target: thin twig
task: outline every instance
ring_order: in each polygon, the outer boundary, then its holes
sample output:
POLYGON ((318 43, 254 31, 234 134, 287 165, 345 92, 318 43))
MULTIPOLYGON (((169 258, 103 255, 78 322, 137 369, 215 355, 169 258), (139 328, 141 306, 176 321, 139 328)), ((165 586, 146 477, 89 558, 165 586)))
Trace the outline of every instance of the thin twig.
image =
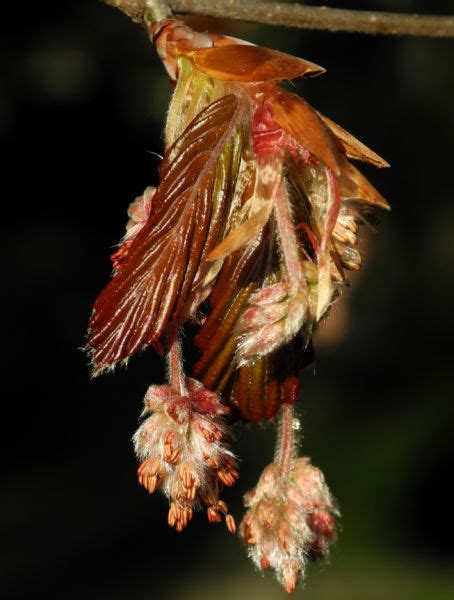
POLYGON ((104 0, 106 4, 110 5, 120 10, 126 14, 129 18, 135 22, 139 23, 143 23, 144 18, 145 6, 145 0, 104 0))
POLYGON ((294 432, 293 407, 291 404, 283 403, 279 412, 279 423, 278 438, 275 457, 274 461, 278 466, 280 474, 284 477, 287 476, 290 470, 295 453, 295 436, 294 432))
POLYGON ((392 35, 405 35, 431 37, 454 38, 454 16, 444 16, 409 14, 341 9, 274 2, 268 2, 264 0, 168 0, 106 0, 106 2, 120 9, 136 22, 142 22, 146 3, 152 5, 169 6, 175 12, 242 20, 268 24, 320 30, 392 35))
POLYGON ((171 0, 170 5, 174 11, 218 17, 225 17, 268 24, 333 31, 344 31, 374 34, 407 35, 438 37, 454 37, 454 16, 438 16, 365 11, 306 6, 299 4, 288 4, 277 2, 266 2, 262 0, 201 0, 171 0))
POLYGON ((288 281, 299 288, 304 290, 307 286, 301 260, 299 255, 300 247, 297 237, 297 233, 293 222, 287 194, 285 192, 285 185, 281 180, 279 183, 280 188, 275 196, 274 215, 276 223, 283 257, 287 274, 288 281))
POLYGON ((172 333, 170 336, 168 352, 167 356, 168 372, 169 381, 172 388, 182 396, 186 396, 187 392, 184 375, 181 344, 178 333, 172 333))
POLYGON ((140 23, 144 23, 145 12, 149 12, 148 17, 150 21, 158 21, 170 15, 172 13, 169 2, 166 0, 105 0, 106 3, 119 9, 135 22, 140 23))

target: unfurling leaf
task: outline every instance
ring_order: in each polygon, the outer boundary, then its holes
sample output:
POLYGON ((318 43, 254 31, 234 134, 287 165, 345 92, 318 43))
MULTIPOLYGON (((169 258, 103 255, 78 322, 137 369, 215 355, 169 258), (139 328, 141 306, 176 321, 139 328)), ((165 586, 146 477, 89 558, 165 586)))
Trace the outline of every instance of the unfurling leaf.
POLYGON ((228 81, 248 83, 272 81, 320 75, 325 72, 324 68, 304 60, 279 52, 265 48, 247 44, 240 44, 200 49, 190 52, 186 55, 193 63, 196 68, 210 77, 223 81, 228 81))
POLYGON ((240 111, 235 95, 227 95, 212 104, 195 118, 183 134, 167 152, 160 166, 160 183, 153 200, 153 211, 132 245, 121 269, 98 297, 90 322, 90 335, 89 339, 95 372, 112 367, 119 361, 127 359, 140 348, 158 341, 169 321, 177 322, 185 304, 191 300, 191 295, 197 282, 202 280, 207 267, 204 258, 217 241, 228 210, 228 202, 237 174, 234 154, 238 153, 238 133, 234 139, 240 111))
POLYGON ((237 362, 241 366, 260 356, 271 353, 292 339, 301 330, 307 316, 308 304, 307 293, 293 285, 282 282, 262 289, 251 296, 247 306, 242 314, 237 327, 240 337, 237 350, 237 362))

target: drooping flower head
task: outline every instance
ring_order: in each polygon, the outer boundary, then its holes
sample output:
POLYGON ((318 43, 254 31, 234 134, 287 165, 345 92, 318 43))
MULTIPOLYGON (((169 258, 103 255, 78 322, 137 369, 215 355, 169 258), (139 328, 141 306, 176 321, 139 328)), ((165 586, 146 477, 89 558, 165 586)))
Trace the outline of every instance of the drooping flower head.
MULTIPOLYGON (((130 207, 128 231, 113 258, 114 276, 97 298, 90 322, 89 346, 95 375, 109 369, 150 345, 168 357, 169 383, 150 387, 145 400, 147 417, 133 439, 140 460, 139 481, 150 493, 159 487, 170 498, 169 524, 180 530, 190 521, 195 506, 206 505, 209 521, 219 521, 223 512, 230 531, 236 527, 219 495, 224 485, 232 485, 238 476, 235 459, 226 444, 229 437, 224 412, 251 422, 269 418, 298 399, 300 370, 309 360, 313 328, 328 312, 347 279, 346 271, 360 269, 361 257, 357 248, 360 224, 369 220, 375 207, 388 208, 387 202, 348 160, 361 160, 383 168, 387 163, 331 120, 314 110, 306 101, 280 87, 279 81, 322 74, 325 70, 313 63, 229 37, 195 32, 179 20, 169 18, 146 26, 175 87, 165 127, 165 154, 159 168, 159 186, 149 189, 130 207), (191 378, 184 374, 178 335, 187 323, 196 324, 197 361, 189 367, 191 378)), ((279 477, 273 464, 266 470, 255 491, 247 497, 249 511, 240 529, 255 563, 270 565, 290 592, 302 571, 307 555, 324 554, 334 533, 334 507, 320 471, 293 454, 288 458, 285 478, 279 477)))
POLYGON ((289 593, 295 590, 298 580, 303 577, 306 564, 311 555, 322 556, 326 555, 335 534, 335 525, 334 516, 338 513, 321 471, 312 465, 307 457, 293 459, 288 470, 283 472, 276 463, 272 463, 265 468, 256 487, 245 496, 245 504, 248 509, 240 528, 240 534, 256 567, 261 570, 274 569, 278 579, 289 593))
POLYGON ((145 397, 144 415, 151 414, 143 423, 134 436, 134 442, 137 455, 143 461, 138 470, 139 483, 151 494, 159 487, 171 501, 168 519, 169 525, 181 531, 192 518, 194 507, 206 505, 208 518, 212 522, 221 520, 221 513, 225 514, 228 530, 236 530, 233 518, 228 512, 227 505, 218 498, 221 487, 233 485, 238 476, 235 458, 225 445, 225 438, 229 435, 221 418, 230 410, 221 404, 216 394, 203 388, 201 384, 190 378, 186 378, 187 396, 181 396, 169 385, 151 385, 145 397))

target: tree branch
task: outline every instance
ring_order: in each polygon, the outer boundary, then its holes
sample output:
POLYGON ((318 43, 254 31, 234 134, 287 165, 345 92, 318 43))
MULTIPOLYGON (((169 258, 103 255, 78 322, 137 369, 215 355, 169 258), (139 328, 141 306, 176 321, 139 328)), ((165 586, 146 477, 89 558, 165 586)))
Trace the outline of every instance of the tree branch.
POLYGON ((116 6, 136 22, 143 22, 145 7, 154 8, 154 15, 164 14, 169 6, 175 12, 224 18, 229 18, 268 24, 320 30, 392 35, 404 35, 447 38, 454 38, 454 16, 440 16, 366 11, 307 6, 299 4, 289 4, 259 0, 168 0, 104 0, 109 4, 116 6))
POLYGON ((145 14, 147 11, 149 20, 156 21, 163 19, 171 14, 170 4, 165 0, 105 0, 106 3, 119 9, 135 22, 139 23, 143 23, 145 14))
POLYGON ((343 31, 374 34, 427 36, 434 37, 454 37, 454 17, 446 16, 419 15, 340 9, 321 7, 306 6, 299 4, 286 4, 278 2, 266 2, 262 0, 218 0, 214 2, 210 0, 171 0, 170 5, 175 12, 188 12, 194 14, 237 19, 275 25, 289 26, 301 28, 334 31, 343 31))

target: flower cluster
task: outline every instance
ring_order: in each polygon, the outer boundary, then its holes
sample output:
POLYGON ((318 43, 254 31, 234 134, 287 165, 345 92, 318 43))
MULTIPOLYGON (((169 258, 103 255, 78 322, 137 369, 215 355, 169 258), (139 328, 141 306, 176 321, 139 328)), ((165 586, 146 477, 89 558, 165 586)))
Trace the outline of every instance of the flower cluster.
POLYGON ((245 504, 249 509, 240 526, 240 533, 256 566, 261 570, 273 569, 278 579, 289 593, 294 592, 299 578, 303 576, 307 558, 311 556, 323 556, 327 554, 329 545, 334 540, 335 530, 334 516, 337 512, 333 500, 320 470, 310 464, 310 458, 302 457, 293 460, 288 470, 283 472, 276 463, 269 464, 264 470, 256 487, 245 495, 245 504))
POLYGON ((321 472, 306 458, 297 458, 291 406, 298 400, 301 369, 312 361, 311 334, 348 282, 346 271, 360 269, 362 259, 357 248, 359 225, 372 219, 374 208, 390 208, 386 201, 349 160, 358 160, 384 168, 388 163, 300 97, 284 89, 278 82, 319 75, 325 70, 311 62, 225 36, 197 32, 171 16, 154 23, 150 11, 145 11, 144 23, 174 85, 164 134, 165 152, 159 167, 159 186, 148 189, 129 206, 127 231, 112 259, 114 275, 96 300, 90 321, 88 343, 94 374, 110 371, 150 345, 168 364, 168 384, 150 386, 145 398, 145 418, 133 439, 140 462, 138 481, 150 494, 159 488, 170 500, 168 523, 178 531, 185 529, 197 507, 205 507, 209 522, 225 521, 229 532, 236 532, 235 520, 219 496, 224 486, 232 486, 238 477, 236 459, 227 446, 229 432, 226 418, 257 422, 279 415, 282 427, 275 462, 267 466, 256 488, 246 496, 247 513, 239 531, 253 560, 260 569, 272 568, 289 593, 294 590, 309 557, 325 556, 334 537, 336 509, 321 472), (194 364, 183 364, 180 337, 189 324, 194 342, 194 364))
POLYGON ((212 391, 204 389, 195 379, 185 378, 186 394, 182 395, 167 385, 151 385, 146 394, 144 415, 152 414, 143 423, 133 437, 137 455, 143 461, 138 470, 139 483, 151 494, 158 488, 171 500, 167 523, 178 531, 182 530, 192 518, 194 506, 206 505, 209 522, 220 522, 222 513, 225 517, 227 527, 233 534, 236 529, 234 520, 225 503, 218 498, 222 486, 232 486, 238 477, 235 458, 225 445, 226 431, 222 418, 229 411, 212 391))
POLYGON ((333 232, 334 245, 339 255, 343 267, 347 269, 356 271, 361 268, 361 255, 356 246, 358 245, 358 224, 359 216, 354 207, 348 206, 341 207, 333 232))

